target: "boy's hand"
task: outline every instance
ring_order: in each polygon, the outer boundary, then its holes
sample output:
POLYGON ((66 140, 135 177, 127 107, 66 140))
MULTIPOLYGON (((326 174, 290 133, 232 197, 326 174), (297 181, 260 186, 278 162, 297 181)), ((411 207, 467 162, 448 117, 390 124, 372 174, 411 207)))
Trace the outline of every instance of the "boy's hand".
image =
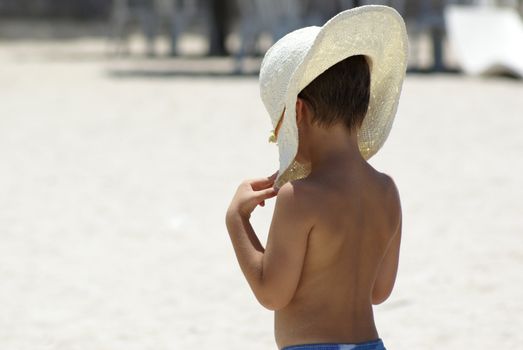
POLYGON ((238 213, 242 216, 248 218, 257 205, 264 206, 265 204, 265 200, 276 196, 277 192, 273 185, 278 173, 278 171, 269 177, 262 178, 243 181, 239 186, 231 202, 227 212, 230 214, 234 213, 238 213))

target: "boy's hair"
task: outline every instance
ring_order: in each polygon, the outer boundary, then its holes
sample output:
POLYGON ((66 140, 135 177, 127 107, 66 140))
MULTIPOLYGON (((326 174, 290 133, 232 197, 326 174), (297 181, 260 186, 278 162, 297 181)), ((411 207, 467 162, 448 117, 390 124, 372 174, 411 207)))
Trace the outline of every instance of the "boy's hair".
POLYGON ((350 132, 356 127, 360 128, 368 109, 370 94, 370 69, 365 56, 361 55, 355 55, 347 58, 332 66, 316 78, 297 95, 307 102, 313 111, 312 121, 321 126, 327 127, 339 122, 343 122, 350 132))

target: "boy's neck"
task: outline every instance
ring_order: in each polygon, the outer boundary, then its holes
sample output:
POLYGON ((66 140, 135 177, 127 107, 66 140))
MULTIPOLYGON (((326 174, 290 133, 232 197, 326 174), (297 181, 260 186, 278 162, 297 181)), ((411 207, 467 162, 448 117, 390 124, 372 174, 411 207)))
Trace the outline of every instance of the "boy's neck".
POLYGON ((325 129, 321 128, 316 129, 311 138, 311 144, 309 152, 311 173, 315 173, 323 171, 329 171, 333 169, 339 169, 341 165, 347 166, 353 168, 364 161, 359 150, 356 131, 349 133, 344 125, 338 124, 325 129))

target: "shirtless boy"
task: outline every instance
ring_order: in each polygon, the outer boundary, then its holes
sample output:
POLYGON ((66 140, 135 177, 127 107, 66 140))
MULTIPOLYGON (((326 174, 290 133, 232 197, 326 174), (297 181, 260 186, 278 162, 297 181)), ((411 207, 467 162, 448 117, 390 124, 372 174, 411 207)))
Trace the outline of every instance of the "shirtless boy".
POLYGON ((393 180, 367 163, 367 159, 378 150, 386 137, 396 110, 406 65, 406 37, 401 17, 392 9, 382 6, 365 6, 339 14, 321 28, 311 27, 289 34, 274 45, 265 57, 260 74, 262 96, 275 126, 273 138, 278 142, 280 154, 280 170, 271 176, 242 182, 235 194, 226 213, 226 225, 241 269, 260 304, 274 312, 275 339, 279 349, 324 349, 385 350, 384 345, 375 326, 372 305, 384 302, 391 294, 397 274, 401 236, 401 212, 399 195, 393 180), (248 219, 254 209, 272 197, 276 197, 274 212, 265 249, 261 244, 248 219), (392 60, 390 52, 395 55, 396 68, 384 73, 378 65, 389 63, 379 55, 383 53, 392 60), (356 35, 376 35, 372 44, 352 45, 356 35), (384 46, 374 52, 366 46, 382 42, 384 46), (324 49, 336 46, 339 54, 324 49), (347 33, 348 37, 339 41, 340 33, 347 33), (367 23, 369 30, 363 29, 361 23, 367 23), (292 134, 292 125, 297 129, 297 135, 292 134), (377 25, 368 21, 383 21, 377 25), (388 35, 396 31, 397 37, 388 35))

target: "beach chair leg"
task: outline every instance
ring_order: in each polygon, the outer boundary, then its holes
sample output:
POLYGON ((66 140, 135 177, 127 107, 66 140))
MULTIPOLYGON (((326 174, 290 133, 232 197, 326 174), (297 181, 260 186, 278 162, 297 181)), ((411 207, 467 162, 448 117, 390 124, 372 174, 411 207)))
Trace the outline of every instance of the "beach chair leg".
POLYGON ((146 52, 147 56, 155 56, 155 49, 156 27, 156 17, 153 9, 146 8, 142 8, 137 11, 139 20, 146 40, 146 52))
POLYGON ((115 0, 112 10, 111 16, 110 43, 112 47, 109 52, 117 56, 129 54, 129 48, 127 44, 127 37, 126 33, 127 25, 130 19, 129 9, 126 0, 115 0))
POLYGON ((441 28, 437 27, 433 27, 431 31, 431 35, 433 52, 433 65, 432 70, 435 72, 443 72, 446 68, 444 64, 443 57, 443 46, 444 32, 441 28))

